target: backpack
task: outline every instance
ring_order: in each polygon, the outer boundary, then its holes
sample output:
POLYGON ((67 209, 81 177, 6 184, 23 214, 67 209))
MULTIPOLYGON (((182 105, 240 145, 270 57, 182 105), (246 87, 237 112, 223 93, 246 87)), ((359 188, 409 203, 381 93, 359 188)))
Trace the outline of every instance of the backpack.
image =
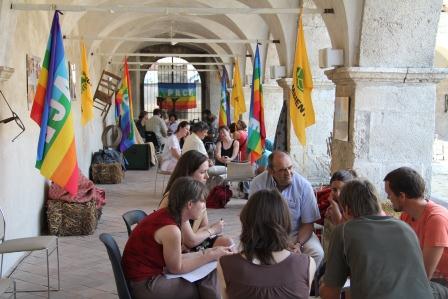
POLYGON ((229 202, 233 194, 228 185, 218 185, 213 188, 210 192, 206 200, 206 204, 207 208, 218 209, 224 208, 227 203, 228 202, 229 202))

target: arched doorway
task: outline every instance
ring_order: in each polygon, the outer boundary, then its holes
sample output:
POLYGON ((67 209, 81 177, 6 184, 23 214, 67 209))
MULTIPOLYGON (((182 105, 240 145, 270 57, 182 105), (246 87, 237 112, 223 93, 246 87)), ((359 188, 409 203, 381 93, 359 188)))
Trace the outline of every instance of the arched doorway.
POLYGON ((202 100, 201 85, 201 79, 198 70, 190 63, 182 58, 174 57, 166 57, 160 59, 149 68, 145 75, 144 82, 144 110, 151 112, 156 108, 161 108, 166 110, 170 113, 175 113, 181 119, 199 119, 201 115, 202 100))

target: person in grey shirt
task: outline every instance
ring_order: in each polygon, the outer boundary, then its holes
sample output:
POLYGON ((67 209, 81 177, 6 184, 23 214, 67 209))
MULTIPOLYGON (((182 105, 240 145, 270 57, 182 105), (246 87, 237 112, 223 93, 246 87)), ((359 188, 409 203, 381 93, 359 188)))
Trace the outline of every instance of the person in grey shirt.
POLYGON ((157 108, 153 110, 153 116, 145 121, 145 131, 149 132, 153 132, 156 136, 160 147, 164 142, 164 137, 167 137, 167 127, 165 121, 162 119, 161 114, 161 110, 157 108))
POLYGON ((332 235, 327 258, 326 271, 320 289, 320 298, 325 299, 339 299, 341 290, 350 275, 350 292, 351 298, 375 299, 414 299, 433 298, 425 270, 422 256, 417 237, 410 227, 403 222, 390 216, 382 216, 377 193, 374 186, 367 179, 356 179, 347 183, 342 189, 339 200, 343 210, 343 216, 347 221, 337 226, 332 235))
POLYGON ((282 195, 288 205, 291 217, 292 225, 291 235, 292 239, 292 250, 296 251, 300 251, 314 258, 317 266, 320 265, 324 255, 322 247, 317 237, 313 232, 314 228, 313 223, 320 218, 320 214, 314 192, 310 184, 307 180, 292 169, 292 161, 290 157, 287 153, 280 151, 275 151, 268 157, 268 169, 254 178, 250 185, 249 195, 264 189, 277 189, 282 195))

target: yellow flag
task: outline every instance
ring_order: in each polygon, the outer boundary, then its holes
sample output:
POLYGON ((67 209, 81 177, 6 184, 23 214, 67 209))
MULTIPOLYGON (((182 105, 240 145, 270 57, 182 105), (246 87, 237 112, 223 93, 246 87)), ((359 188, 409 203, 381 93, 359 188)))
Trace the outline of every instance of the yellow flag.
POLYGON ((80 44, 81 50, 81 108, 82 112, 81 115, 82 125, 84 125, 92 119, 93 119, 93 99, 91 89, 91 84, 89 74, 89 67, 87 61, 87 57, 86 52, 85 45, 82 40, 80 44))
POLYGON ((235 122, 238 120, 240 115, 246 112, 246 106, 240 77, 238 61, 237 58, 234 65, 233 78, 233 85, 231 97, 231 105, 234 109, 234 118, 233 118, 235 122))
POLYGON ((305 129, 315 123, 315 115, 311 98, 311 94, 313 87, 312 75, 309 66, 305 42, 302 21, 302 15, 300 15, 296 43, 296 48, 293 72, 293 78, 290 99, 290 116, 294 129, 296 135, 302 145, 306 145, 306 134, 305 129))

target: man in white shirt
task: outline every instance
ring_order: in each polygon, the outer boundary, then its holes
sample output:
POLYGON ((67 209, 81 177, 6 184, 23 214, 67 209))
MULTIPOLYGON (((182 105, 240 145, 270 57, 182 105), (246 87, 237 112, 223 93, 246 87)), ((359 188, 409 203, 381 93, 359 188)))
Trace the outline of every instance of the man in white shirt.
POLYGON ((204 145, 203 140, 206 136, 209 128, 207 124, 205 122, 201 121, 196 123, 192 124, 191 129, 190 128, 191 133, 190 135, 186 137, 184 144, 183 143, 182 154, 183 154, 191 150, 195 150, 203 154, 208 157, 208 154, 206 150, 204 145))
MULTIPOLYGON (((192 124, 190 131, 193 133, 186 137, 184 144, 182 148, 182 154, 192 150, 195 150, 203 154, 208 157, 209 157, 203 141, 203 139, 207 136, 209 127, 205 122, 202 121, 192 124)), ((213 166, 213 162, 210 160, 210 166, 208 171, 209 177, 220 175, 226 174, 226 166, 213 166)))

